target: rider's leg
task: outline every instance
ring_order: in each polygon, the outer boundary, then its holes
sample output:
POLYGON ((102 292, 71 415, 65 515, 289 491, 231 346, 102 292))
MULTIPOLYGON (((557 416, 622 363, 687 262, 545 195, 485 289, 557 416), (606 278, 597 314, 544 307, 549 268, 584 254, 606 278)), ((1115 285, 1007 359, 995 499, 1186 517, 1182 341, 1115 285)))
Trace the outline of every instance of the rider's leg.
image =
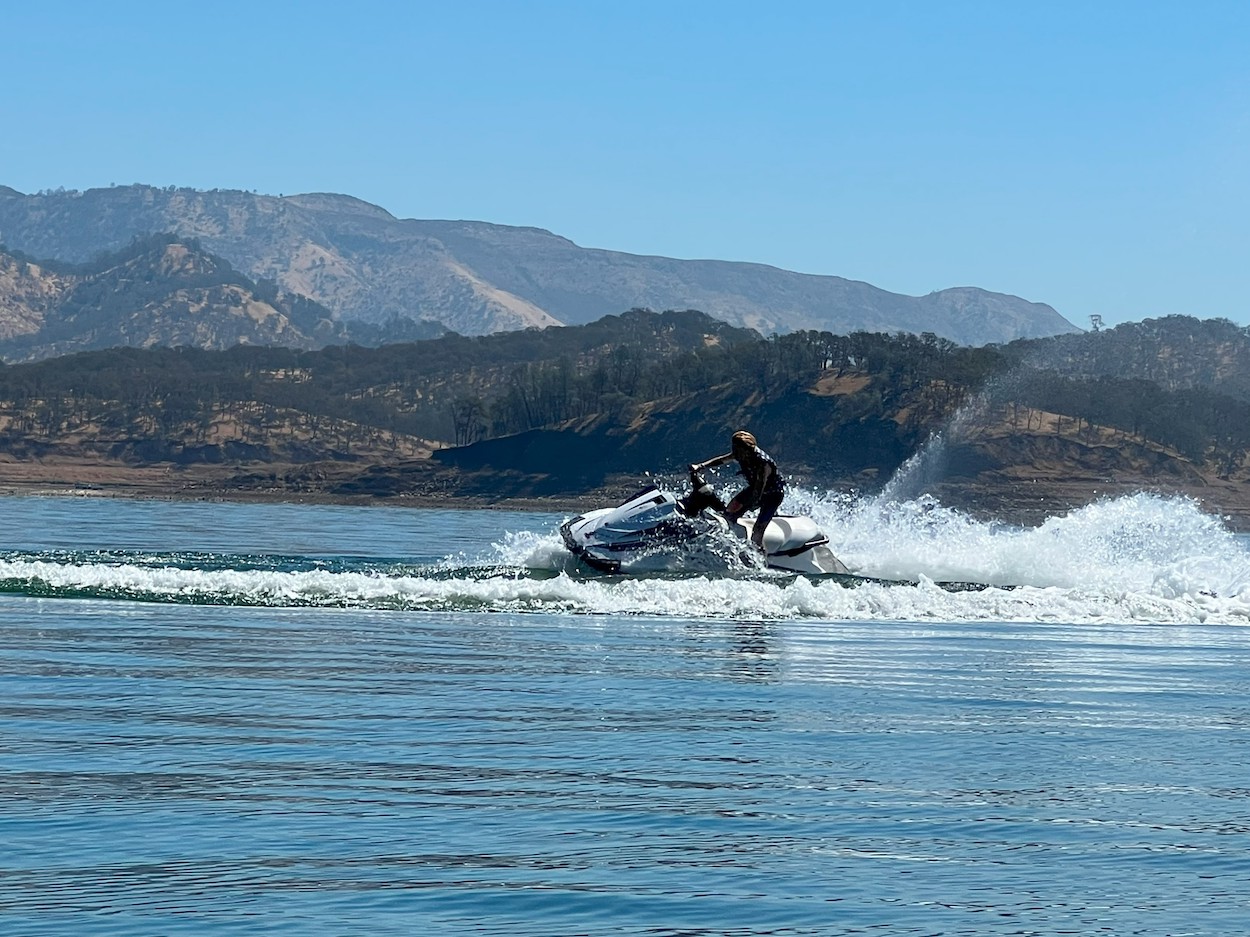
POLYGON ((759 512, 752 531, 751 539, 758 549, 763 550, 763 537, 768 525, 776 514, 784 497, 784 492, 770 492, 763 495, 760 502, 759 512))

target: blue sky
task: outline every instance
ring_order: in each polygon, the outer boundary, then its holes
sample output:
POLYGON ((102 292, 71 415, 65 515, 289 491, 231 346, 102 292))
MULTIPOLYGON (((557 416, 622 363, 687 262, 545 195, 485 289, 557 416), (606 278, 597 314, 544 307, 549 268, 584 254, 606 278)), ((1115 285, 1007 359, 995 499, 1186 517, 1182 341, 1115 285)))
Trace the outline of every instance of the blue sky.
POLYGON ((1049 303, 1079 326, 1096 312, 1109 323, 1179 313, 1250 323, 1250 3, 1216 2, 777 2, 597 2, 309 3, 9 3, 1 13, 0 182, 26 192, 138 182, 283 193, 330 191, 355 195, 403 217, 475 219, 547 228, 584 246, 677 257, 753 261, 805 272, 843 276, 912 295, 969 284, 1049 303))

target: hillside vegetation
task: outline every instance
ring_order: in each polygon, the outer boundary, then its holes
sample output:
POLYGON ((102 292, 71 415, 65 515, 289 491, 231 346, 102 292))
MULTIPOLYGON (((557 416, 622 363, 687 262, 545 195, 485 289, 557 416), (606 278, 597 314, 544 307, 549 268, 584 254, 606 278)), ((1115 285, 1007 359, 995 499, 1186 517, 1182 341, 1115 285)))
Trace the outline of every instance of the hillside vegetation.
POLYGON ((91 458, 133 465, 227 466, 226 488, 263 485, 288 491, 401 496, 430 491, 483 497, 576 495, 605 484, 614 476, 680 469, 686 462, 722 451, 728 431, 748 425, 792 473, 816 483, 870 490, 882 484, 936 432, 944 432, 945 461, 937 482, 1000 500, 1022 480, 1084 485, 1113 481, 1191 488, 1244 481, 1250 440, 1250 401, 1212 357, 1246 354, 1248 334, 1219 320, 1150 320, 1065 343, 1057 357, 1055 342, 1020 342, 1004 347, 967 348, 933 336, 804 332, 765 338, 693 311, 658 314, 637 310, 588 325, 471 338, 457 335, 372 349, 350 346, 308 351, 272 348, 110 350, 0 368, 0 450, 13 459, 91 458), (1168 384, 1135 376, 1107 350, 1124 346, 1146 360, 1167 360, 1168 384))

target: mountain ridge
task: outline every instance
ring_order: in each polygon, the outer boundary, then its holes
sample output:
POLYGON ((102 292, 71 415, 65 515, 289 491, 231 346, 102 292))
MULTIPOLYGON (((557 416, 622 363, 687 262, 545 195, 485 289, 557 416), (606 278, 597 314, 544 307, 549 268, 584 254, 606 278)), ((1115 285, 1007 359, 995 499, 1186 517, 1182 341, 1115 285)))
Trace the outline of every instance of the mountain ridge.
POLYGON ((328 310, 302 295, 286 292, 271 283, 255 282, 234 270, 228 261, 204 250, 196 240, 159 235, 135 240, 122 250, 83 264, 34 261, 23 253, 0 250, 0 360, 23 361, 111 347, 189 346, 214 351, 238 345, 276 345, 307 350, 352 341, 367 345, 386 341, 433 337, 442 330, 409 321, 376 325, 335 320, 328 310))
POLYGON ((387 210, 349 195, 326 193, 272 196, 233 190, 135 186, 27 195, 0 187, 0 241, 29 255, 81 262, 144 235, 166 232, 195 238, 249 276, 271 280, 328 308, 336 318, 378 323, 395 318, 435 320, 447 328, 469 335, 520 328, 583 324, 627 308, 698 308, 723 321, 772 334, 799 330, 931 332, 961 344, 981 344, 1080 331, 1047 305, 973 287, 953 287, 913 298, 839 276, 799 273, 763 264, 706 259, 688 260, 584 247, 546 229, 470 221, 398 219, 387 210))

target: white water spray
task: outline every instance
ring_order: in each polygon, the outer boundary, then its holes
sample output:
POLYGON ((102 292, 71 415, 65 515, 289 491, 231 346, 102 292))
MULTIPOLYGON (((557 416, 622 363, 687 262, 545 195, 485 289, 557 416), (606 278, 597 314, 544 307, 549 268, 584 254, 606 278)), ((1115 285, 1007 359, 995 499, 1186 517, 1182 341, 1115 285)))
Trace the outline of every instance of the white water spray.
POLYGON ((926 494, 931 487, 945 476, 948 466, 949 445, 962 439, 985 417, 991 406, 992 391, 987 389, 975 395, 961 406, 941 430, 934 433, 895 473, 876 499, 889 504, 913 500, 926 494))

